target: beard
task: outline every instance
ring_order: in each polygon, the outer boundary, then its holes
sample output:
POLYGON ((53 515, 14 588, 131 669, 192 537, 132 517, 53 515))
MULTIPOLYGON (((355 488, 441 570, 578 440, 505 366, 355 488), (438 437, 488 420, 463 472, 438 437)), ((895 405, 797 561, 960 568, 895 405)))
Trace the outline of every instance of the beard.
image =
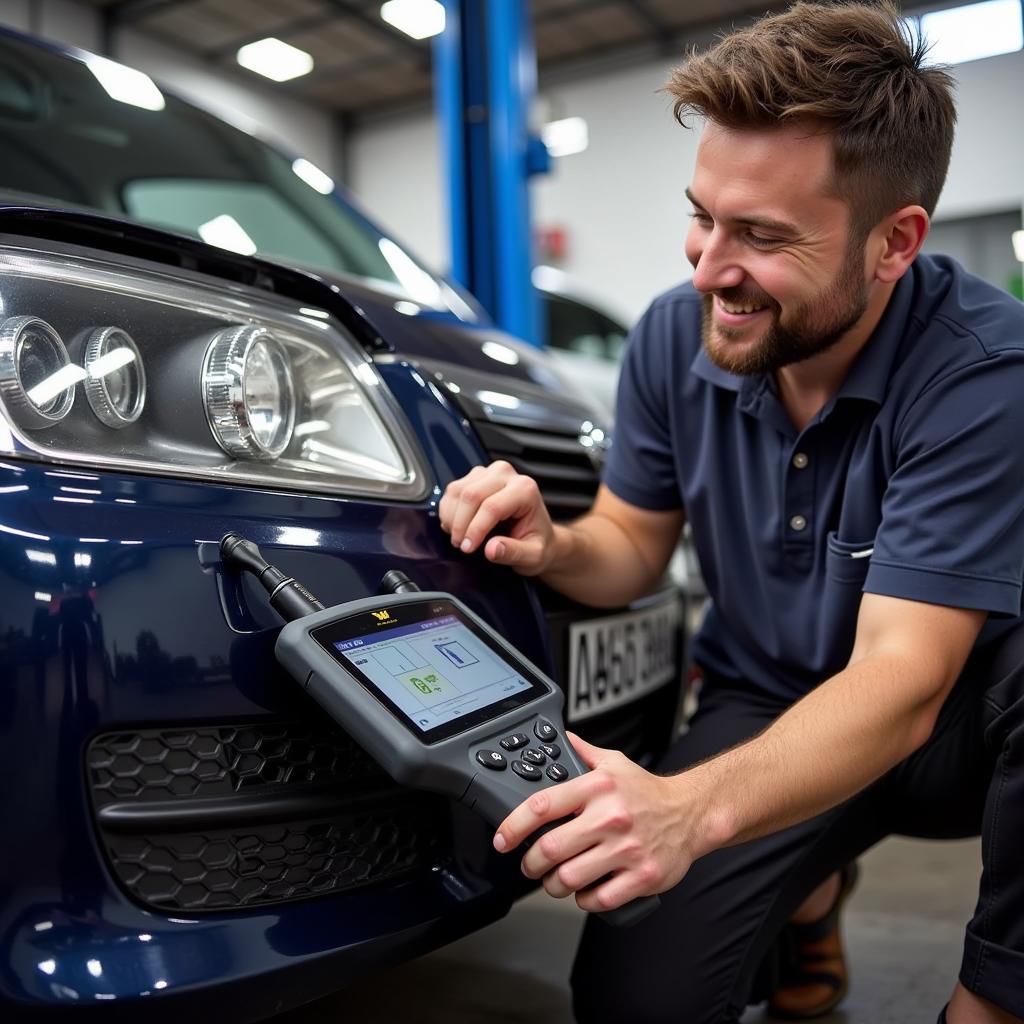
POLYGON ((705 351, 713 363, 732 374, 755 375, 773 372, 785 366, 804 361, 831 348, 860 320, 868 306, 868 288, 863 271, 863 244, 852 245, 835 279, 816 296, 796 309, 785 325, 781 321, 781 311, 777 302, 765 293, 740 288, 719 290, 716 294, 729 305, 766 306, 772 315, 771 323, 758 341, 741 349, 731 343, 743 340, 746 330, 727 327, 714 322, 712 309, 714 296, 710 292, 703 296, 702 340, 705 351))

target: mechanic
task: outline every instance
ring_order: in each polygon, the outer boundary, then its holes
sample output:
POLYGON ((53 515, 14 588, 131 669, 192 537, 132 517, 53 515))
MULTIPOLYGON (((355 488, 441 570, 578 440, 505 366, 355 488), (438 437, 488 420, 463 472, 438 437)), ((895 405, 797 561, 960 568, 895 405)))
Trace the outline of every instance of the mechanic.
POLYGON ((664 893, 662 909, 632 929, 616 930, 588 919, 573 970, 574 1008, 579 1021, 735 1022, 756 992, 757 970, 785 927, 797 934, 802 972, 784 980, 768 1005, 778 1015, 811 1017, 835 1006, 847 982, 836 920, 856 856, 889 833, 945 838, 982 833, 984 865, 976 914, 967 927, 960 975, 940 1022, 1012 1022, 1024 1019, 1024 674, 1020 624, 1024 539, 1024 306, 945 258, 919 255, 946 174, 956 118, 951 83, 888 6, 800 4, 721 40, 677 69, 666 87, 681 125, 694 114, 704 123, 688 197, 694 209, 685 245, 693 280, 656 299, 633 333, 623 367, 614 445, 592 511, 568 526, 552 525, 534 481, 499 461, 450 484, 440 504, 440 523, 463 552, 477 551, 591 605, 614 608, 650 591, 664 573, 687 516, 713 603, 693 649, 705 681, 692 725, 652 774, 616 752, 572 740, 593 773, 530 797, 500 825, 494 847, 510 852, 543 824, 573 815, 527 850, 522 869, 556 898, 572 895, 585 911, 613 907, 641 894, 664 893))

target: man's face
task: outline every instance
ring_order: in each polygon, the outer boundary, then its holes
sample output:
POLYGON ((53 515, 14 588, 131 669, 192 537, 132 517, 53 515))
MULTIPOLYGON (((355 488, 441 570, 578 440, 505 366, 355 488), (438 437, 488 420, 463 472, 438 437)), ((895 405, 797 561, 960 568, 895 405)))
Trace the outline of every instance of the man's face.
POLYGON ((709 123, 702 134, 692 186, 686 191, 695 209, 686 241, 686 254, 695 269, 692 283, 704 296, 703 343, 712 362, 736 374, 767 373, 814 356, 836 344, 859 321, 869 304, 863 240, 850 239, 850 212, 845 202, 829 194, 832 166, 832 142, 826 134, 812 134, 806 125, 766 130, 731 130, 709 123))

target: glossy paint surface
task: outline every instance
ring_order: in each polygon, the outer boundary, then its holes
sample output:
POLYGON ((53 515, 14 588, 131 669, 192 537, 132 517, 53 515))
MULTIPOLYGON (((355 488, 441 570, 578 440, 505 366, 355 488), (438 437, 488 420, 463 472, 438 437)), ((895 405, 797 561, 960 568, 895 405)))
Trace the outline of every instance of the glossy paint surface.
POLYGON ((474 883, 458 864, 461 858, 488 863, 489 832, 471 821, 463 831, 467 846, 428 880, 264 910, 180 920, 155 915, 131 904, 112 881, 96 842, 84 781, 84 750, 91 736, 111 729, 286 714, 305 699, 272 658, 279 623, 260 592, 242 587, 242 617, 227 612, 219 596, 214 544, 230 529, 256 540, 270 560, 306 584, 326 605, 373 594, 386 569, 400 568, 424 588, 454 591, 541 666, 548 665, 542 620, 533 594, 517 576, 455 553, 437 523, 436 504, 444 484, 484 457, 452 408, 415 369, 399 361, 381 369, 420 441, 436 484, 430 498, 416 505, 336 499, 69 469, 14 459, 0 460, 0 766, 9 783, 0 794, 0 819, 5 823, 0 870, 0 1006, 97 1003, 151 994, 154 1009, 170 993, 188 990, 196 1006, 205 1006, 245 976, 249 995, 280 984, 268 972, 331 961, 334 986, 366 956, 366 942, 394 958, 426 941, 423 929, 443 918, 449 931, 475 927, 474 904, 501 914, 519 882, 508 877, 497 894, 486 870, 474 883))

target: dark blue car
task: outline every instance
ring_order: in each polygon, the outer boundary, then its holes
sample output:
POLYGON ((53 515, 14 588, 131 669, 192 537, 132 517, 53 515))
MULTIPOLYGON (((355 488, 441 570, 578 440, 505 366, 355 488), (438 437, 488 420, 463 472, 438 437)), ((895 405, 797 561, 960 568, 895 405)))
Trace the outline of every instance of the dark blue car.
POLYGON ((385 571, 400 568, 423 587, 457 594, 567 689, 567 719, 588 738, 649 761, 667 742, 676 712, 681 654, 678 598, 670 588, 632 609, 602 614, 566 602, 510 572, 453 552, 435 513, 444 485, 476 464, 504 457, 537 478, 554 513, 567 518, 589 505, 607 440, 602 426, 544 355, 495 331, 472 300, 429 272, 342 200, 323 173, 160 91, 147 79, 103 60, 0 35, 0 770, 0 1020, 53 1014, 112 1019, 258 1019, 332 991, 367 969, 423 952, 499 918, 526 887, 514 859, 492 855, 489 829, 456 804, 397 786, 278 667, 272 650, 280 623, 260 590, 221 568, 216 541, 229 530, 245 534, 328 605, 374 594, 385 571))

